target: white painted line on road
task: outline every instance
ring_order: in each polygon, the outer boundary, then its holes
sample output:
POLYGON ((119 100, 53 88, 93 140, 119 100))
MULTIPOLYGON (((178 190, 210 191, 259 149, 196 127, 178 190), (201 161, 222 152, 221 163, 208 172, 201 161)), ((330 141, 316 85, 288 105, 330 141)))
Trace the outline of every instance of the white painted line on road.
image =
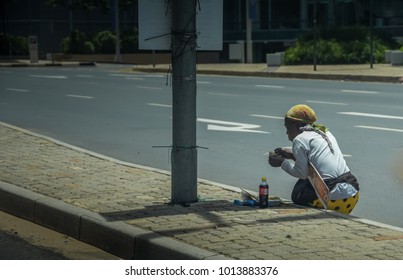
POLYGON ((275 116, 265 115, 254 114, 250 114, 250 116, 262 118, 275 119, 285 120, 284 119, 284 117, 275 116))
MULTIPOLYGON (((133 78, 133 79, 139 76, 140 76, 140 75, 136 74, 108 74, 109 76, 116 77, 133 78)), ((159 78, 164 77, 163 75, 155 74, 145 74, 147 75, 142 75, 138 78, 141 79, 143 79, 143 77, 152 78, 159 78)))
POLYGON ((24 92, 29 92, 29 90, 21 89, 11 88, 7 88, 5 89, 9 91, 24 92))
POLYGON ((95 98, 91 96, 75 95, 66 95, 66 96, 74 98, 90 99, 91 99, 95 98))
POLYGON ((144 80, 144 78, 138 77, 127 77, 124 79, 129 80, 144 80))
POLYGON ((343 157, 348 157, 349 158, 353 156, 348 154, 343 154, 342 153, 343 157))
POLYGON ((161 90, 163 89, 159 87, 155 87, 141 86, 136 86, 137 88, 144 89, 157 90, 161 90))
POLYGON ((166 77, 164 75, 156 74, 146 74, 148 75, 144 75, 144 77, 153 78, 161 78, 166 77))
POLYGON ((211 82, 207 81, 197 81, 197 84, 211 84, 211 82))
POLYGON ((218 131, 242 132, 261 133, 267 134, 270 132, 268 132, 256 130, 253 130, 262 127, 259 125, 249 124, 234 122, 223 121, 210 119, 200 118, 198 118, 197 121, 205 123, 208 123, 207 129, 209 130, 218 131))
POLYGON ((256 87, 265 88, 285 88, 284 86, 270 85, 255 85, 256 87))
POLYGON ((144 78, 142 77, 137 77, 136 75, 132 74, 109 74, 109 76, 116 77, 120 77, 124 78, 128 80, 144 80, 144 78))
POLYGON ((350 105, 346 103, 333 102, 323 101, 307 100, 305 101, 308 103, 324 104, 333 105, 342 105, 340 106, 350 105))
POLYGON ((146 104, 150 106, 163 107, 167 107, 171 108, 172 106, 173 105, 164 104, 152 103, 148 103, 146 104))
POLYGON ((351 90, 345 89, 347 90, 341 90, 341 92, 350 93, 356 93, 371 94, 376 94, 380 93, 376 91, 372 91, 356 90, 351 90))
POLYGON ((116 77, 132 77, 135 75, 131 74, 108 74, 109 76, 116 77))
POLYGON ((348 115, 355 116, 359 116, 368 117, 377 118, 392 119, 403 120, 403 117, 401 116, 384 115, 380 114, 361 113, 359 113, 361 112, 338 112, 338 114, 348 115))
POLYGON ((376 130, 388 131, 395 132, 399 132, 403 133, 403 129, 398 129, 382 127, 367 126, 363 125, 357 125, 354 127, 361 128, 376 130))
POLYGON ((29 75, 30 77, 39 78, 57 79, 68 79, 67 76, 55 75, 29 75))
POLYGON ((232 94, 225 93, 211 92, 206 93, 210 95, 221 96, 230 96, 235 97, 240 95, 232 94))

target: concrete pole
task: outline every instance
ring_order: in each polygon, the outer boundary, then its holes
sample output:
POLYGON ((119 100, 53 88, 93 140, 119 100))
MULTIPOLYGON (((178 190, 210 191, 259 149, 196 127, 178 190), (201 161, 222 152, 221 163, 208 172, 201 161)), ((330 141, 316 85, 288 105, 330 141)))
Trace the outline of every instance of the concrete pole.
POLYGON ((314 0, 313 18, 313 23, 314 41, 314 49, 313 66, 313 70, 316 71, 317 71, 317 0, 314 0))
POLYGON ((370 26, 370 69, 373 69, 374 57, 374 44, 373 27, 373 0, 370 0, 370 24, 369 22, 370 26))
POLYGON ((114 2, 115 18, 115 32, 116 36, 115 55, 115 63, 119 63, 121 61, 120 48, 120 29, 119 6, 119 0, 115 0, 114 2))
POLYGON ((196 134, 196 49, 197 45, 196 36, 196 4, 197 0, 172 0, 172 26, 173 38, 172 61, 172 88, 173 92, 172 105, 173 105, 172 114, 173 119, 172 126, 173 140, 171 158, 172 156, 171 167, 172 175, 171 196, 172 203, 183 204, 193 203, 197 201, 197 157, 196 134))
POLYGON ((252 63, 253 61, 253 53, 252 34, 252 20, 250 17, 249 8, 249 0, 246 1, 246 59, 247 57, 246 62, 248 63, 252 63))
POLYGON ((70 33, 73 32, 73 15, 72 4, 72 0, 69 0, 69 25, 70 33))

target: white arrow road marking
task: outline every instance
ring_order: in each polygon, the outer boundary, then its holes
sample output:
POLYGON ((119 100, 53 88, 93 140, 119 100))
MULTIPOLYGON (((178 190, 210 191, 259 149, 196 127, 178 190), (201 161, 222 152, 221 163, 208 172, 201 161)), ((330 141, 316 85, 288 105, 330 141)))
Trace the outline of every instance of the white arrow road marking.
POLYGON ((68 79, 67 76, 55 75, 29 75, 30 77, 41 78, 56 79, 68 79))
POLYGON ((378 114, 363 113, 357 112, 338 112, 338 114, 348 115, 357 116, 370 117, 377 118, 394 119, 403 120, 403 117, 401 116, 386 115, 378 114))
MULTIPOLYGON (((261 127, 260 125, 250 124, 240 123, 236 122, 232 122, 217 120, 202 118, 197 118, 197 122, 207 123, 207 129, 210 130, 218 131, 239 132, 244 132, 259 133, 268 134, 271 132, 267 132, 258 130, 253 130, 261 127)), ((150 106, 163 107, 172 107, 172 105, 163 104, 155 103, 148 103, 146 104, 150 106)))
POLYGON ((270 132, 268 132, 256 130, 253 130, 262 127, 259 125, 249 124, 234 122, 215 120, 202 118, 198 118, 197 120, 204 123, 208 123, 207 129, 209 130, 222 131, 241 132, 262 133, 267 134, 270 132))
POLYGON ((354 127, 361 128, 377 130, 387 131, 396 132, 403 132, 403 130, 402 129, 398 129, 382 127, 367 126, 361 125, 357 125, 354 127))
POLYGON ((167 107, 171 108, 173 106, 171 105, 166 104, 152 103, 148 103, 146 104, 150 106, 163 107, 167 107))

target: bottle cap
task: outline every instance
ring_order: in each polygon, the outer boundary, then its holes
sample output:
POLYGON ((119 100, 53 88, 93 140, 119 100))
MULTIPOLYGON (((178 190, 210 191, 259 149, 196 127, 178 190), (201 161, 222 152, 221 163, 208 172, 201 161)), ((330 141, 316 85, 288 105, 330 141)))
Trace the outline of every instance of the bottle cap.
POLYGON ((268 179, 265 177, 260 178, 263 180, 261 181, 266 181, 268 179))

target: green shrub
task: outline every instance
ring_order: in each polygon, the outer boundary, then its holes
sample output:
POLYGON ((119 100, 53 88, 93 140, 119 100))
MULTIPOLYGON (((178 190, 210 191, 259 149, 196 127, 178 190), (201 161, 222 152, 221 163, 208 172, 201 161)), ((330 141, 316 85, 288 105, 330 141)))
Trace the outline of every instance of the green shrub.
POLYGON ((284 56, 284 63, 287 64, 291 65, 300 64, 310 64, 312 61, 312 52, 310 52, 308 44, 305 43, 301 41, 297 41, 295 47, 286 49, 284 56))
POLYGON ((102 31, 98 33, 93 37, 93 43, 95 48, 95 52, 97 53, 101 53, 108 54, 115 53, 116 43, 116 36, 110 31, 102 31))
POLYGON ((356 64, 363 63, 368 61, 370 56, 370 47, 369 42, 354 40, 355 41, 346 42, 342 45, 344 45, 344 54, 345 52, 344 59, 344 63, 351 64, 356 64))
MULTIPOLYGON (((388 48, 389 49, 385 44, 378 39, 375 39, 373 43, 373 51, 374 63, 384 63, 385 61, 385 52, 388 48)), ((367 62, 371 62, 369 61, 370 55, 370 47, 368 44, 367 49, 368 53, 367 62)))
POLYGON ((343 59, 343 50, 342 45, 334 40, 329 41, 323 40, 319 40, 318 44, 317 45, 317 63, 320 64, 340 64, 343 59))
POLYGON ((67 54, 71 53, 71 39, 70 37, 66 37, 62 39, 60 46, 60 51, 65 54, 67 54))
POLYGON ((0 54, 3 55, 9 55, 11 50, 11 55, 28 55, 29 53, 28 39, 27 37, 17 36, 13 36, 8 34, 0 33, 0 54))
POLYGON ((14 55, 28 55, 29 53, 28 37, 17 36, 13 36, 15 37, 11 37, 11 46, 13 54, 14 55))
POLYGON ((84 47, 87 40, 87 35, 84 33, 78 30, 75 30, 71 32, 70 37, 70 53, 77 54, 79 54, 83 53, 84 47))
MULTIPOLYGON (((67 54, 71 53, 80 54, 88 54, 99 53, 110 54, 115 53, 116 43, 116 38, 115 34, 111 31, 106 30, 95 34, 94 36, 90 36, 75 29, 69 36, 62 39, 60 46, 60 51, 67 54)), ((138 50, 138 32, 136 28, 132 28, 123 32, 121 36, 121 49, 122 53, 132 53, 138 50)))
POLYGON ((95 52, 95 48, 92 42, 88 41, 87 40, 84 44, 84 46, 83 53, 86 54, 94 54, 95 52))
POLYGON ((74 29, 68 37, 63 38, 60 45, 60 50, 62 53, 69 54, 92 54, 96 51, 93 44, 90 40, 89 42, 88 36, 84 33, 74 29))
MULTIPOLYGON (((317 55, 317 64, 336 64, 342 62, 343 54, 343 50, 340 44, 332 39, 332 41, 318 40, 316 47, 317 55)), ((290 48, 285 51, 285 64, 295 65, 296 64, 312 64, 313 60, 315 47, 313 41, 308 42, 297 42, 297 44, 294 48, 290 48)))
MULTIPOLYGON (((317 35, 317 46, 316 50, 317 58, 317 64, 350 64, 369 63, 371 51, 370 42, 370 34, 368 28, 357 26, 359 27, 337 28, 319 28, 317 35)), ((300 35, 295 46, 285 51, 285 64, 309 64, 313 63, 314 49, 314 37, 311 31, 300 35)), ((384 52, 388 49, 396 49, 397 42, 390 36, 389 37, 384 33, 374 33, 373 46, 373 50, 374 62, 380 63, 384 61, 384 52)))

